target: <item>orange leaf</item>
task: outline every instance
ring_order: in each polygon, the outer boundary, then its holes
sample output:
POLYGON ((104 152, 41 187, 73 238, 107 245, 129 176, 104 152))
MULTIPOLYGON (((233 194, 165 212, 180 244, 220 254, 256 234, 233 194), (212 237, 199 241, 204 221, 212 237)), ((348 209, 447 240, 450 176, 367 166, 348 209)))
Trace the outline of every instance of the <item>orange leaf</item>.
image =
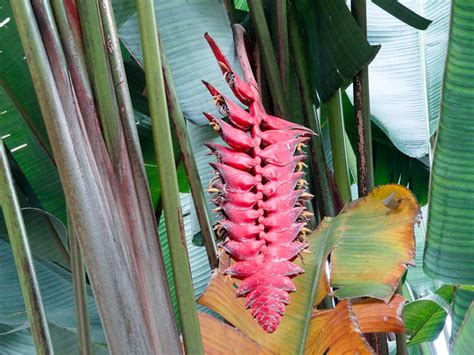
POLYGON ((354 316, 350 301, 344 300, 337 304, 335 309, 324 311, 316 311, 313 313, 314 317, 311 321, 309 332, 306 345, 305 354, 313 354, 317 355, 324 354, 373 354, 373 351, 363 336, 354 316))
POLYGON ((272 353, 265 349, 243 334, 238 330, 207 314, 201 312, 198 314, 203 341, 203 345, 205 354, 245 354, 268 355, 272 353))
POLYGON ((388 304, 382 301, 374 299, 366 299, 353 304, 352 308, 361 329, 363 333, 390 332, 400 333, 405 331, 404 324, 402 318, 402 311, 405 300, 400 294, 395 294, 388 304))
POLYGON ((407 264, 413 264, 415 243, 414 238, 414 224, 418 219, 420 211, 417 201, 411 191, 401 185, 384 185, 374 189, 366 196, 351 203, 336 217, 330 220, 330 233, 337 239, 334 249, 331 254, 331 271, 330 280, 331 286, 337 288, 333 295, 340 298, 351 298, 367 296, 384 300, 388 302, 394 293, 400 278, 407 268, 407 264))

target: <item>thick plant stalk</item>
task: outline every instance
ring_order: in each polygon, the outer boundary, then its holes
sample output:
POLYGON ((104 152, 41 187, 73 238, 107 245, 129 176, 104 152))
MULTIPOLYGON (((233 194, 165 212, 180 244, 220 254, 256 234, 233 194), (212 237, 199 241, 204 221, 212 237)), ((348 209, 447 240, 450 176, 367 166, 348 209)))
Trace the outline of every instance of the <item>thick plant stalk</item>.
MULTIPOLYGON (((353 82, 354 107, 357 130, 357 136, 358 152, 357 156, 358 174, 358 189, 360 197, 366 196, 369 191, 373 189, 374 185, 373 157, 372 148, 371 118, 370 109, 368 66, 364 66, 354 77, 353 82)), ((362 32, 367 35, 366 0, 351 0, 351 10, 355 19, 361 28, 362 32)))
POLYGON ((287 118, 289 113, 288 104, 284 89, 283 82, 281 79, 275 53, 273 49, 271 38, 264 12, 263 6, 263 2, 259 0, 248 0, 252 22, 255 28, 259 49, 261 54, 267 79, 268 79, 270 90, 273 102, 276 108, 276 112, 287 118))
MULTIPOLYGON (((30 2, 13 2, 12 4, 20 35, 50 140, 54 148, 54 154, 68 206, 75 206, 69 210, 71 221, 76 228, 78 239, 88 267, 89 275, 111 353, 180 353, 180 346, 163 264, 157 253, 159 249, 150 198, 138 201, 134 191, 122 193, 126 202, 117 198, 117 191, 124 191, 115 178, 111 163, 107 158, 107 150, 100 136, 94 141, 98 144, 93 147, 91 138, 96 131, 88 131, 76 101, 58 44, 59 40, 54 35, 55 28, 47 27, 48 20, 42 19, 43 28, 40 32, 30 2), (140 219, 134 216, 140 212, 140 219), (44 45, 49 49, 47 54, 44 45), (40 33, 46 37, 41 38, 40 33)), ((47 2, 41 1, 44 14, 48 13, 47 2)), ((91 124, 99 124, 91 120, 91 124)))
POLYGON ((343 204, 350 202, 351 198, 350 181, 347 158, 346 142, 344 137, 345 133, 340 89, 335 92, 326 105, 328 108, 328 118, 330 134, 332 155, 333 155, 334 171, 335 179, 338 191, 342 200, 343 204))
POLYGON ((79 354, 87 355, 92 354, 92 343, 90 335, 90 328, 87 301, 87 292, 86 277, 83 259, 79 244, 72 225, 69 225, 69 240, 71 256, 71 271, 73 279, 74 294, 76 306, 77 325, 78 345, 79 354))
POLYGON ((319 186, 320 195, 318 198, 322 203, 322 214, 325 216, 335 216, 335 207, 332 190, 329 182, 328 171, 325 154, 324 154, 322 138, 319 121, 314 106, 314 99, 311 92, 315 92, 311 87, 309 79, 308 65, 305 54, 303 41, 298 32, 296 20, 293 9, 291 9, 288 18, 288 23, 290 38, 290 43, 292 50, 295 67, 301 91, 304 110, 309 126, 316 134, 312 138, 310 148, 310 152, 317 169, 313 175, 317 180, 312 182, 315 186, 319 186))
POLYGON ((202 342, 194 297, 194 293, 186 245, 186 237, 182 217, 174 156, 171 138, 170 124, 168 117, 164 79, 162 69, 159 42, 153 0, 136 0, 144 61, 145 73, 147 85, 154 141, 159 171, 159 175, 167 233, 170 249, 171 259, 177 297, 179 314, 182 320, 182 328, 185 351, 189 354, 203 354, 202 342))
POLYGON ((223 273, 243 280, 236 291, 237 296, 246 296, 245 307, 251 307, 253 316, 266 332, 271 333, 276 330, 285 311, 285 304, 289 304, 289 292, 297 291, 291 279, 304 271, 292 262, 308 245, 304 240, 306 231, 305 226, 309 215, 304 206, 304 202, 313 196, 306 192, 304 174, 301 170, 306 156, 302 154, 302 148, 313 133, 310 129, 266 114, 259 96, 259 91, 242 50, 239 54, 244 71, 245 82, 237 75, 212 38, 206 33, 206 38, 212 49, 225 79, 238 99, 249 108, 248 112, 223 95, 209 83, 203 82, 211 94, 220 113, 226 116, 226 120, 204 113, 212 125, 231 148, 211 143, 206 144, 219 160, 211 165, 217 174, 210 184, 210 190, 216 193, 214 200, 224 218, 217 223, 217 233, 226 240, 220 245, 235 261, 223 273))
POLYGON ((184 116, 176 94, 172 75, 167 62, 162 45, 161 50, 163 70, 166 87, 167 99, 171 117, 174 126, 184 165, 196 211, 197 217, 199 222, 204 243, 211 268, 216 268, 218 264, 217 252, 214 240, 214 235, 207 208, 204 194, 195 160, 192 153, 191 146, 187 132, 184 116))
POLYGON ((37 354, 53 354, 53 350, 43 306, 40 292, 32 256, 24 223, 15 189, 5 148, 3 141, 0 141, 0 201, 10 241, 22 292, 33 338, 37 354))

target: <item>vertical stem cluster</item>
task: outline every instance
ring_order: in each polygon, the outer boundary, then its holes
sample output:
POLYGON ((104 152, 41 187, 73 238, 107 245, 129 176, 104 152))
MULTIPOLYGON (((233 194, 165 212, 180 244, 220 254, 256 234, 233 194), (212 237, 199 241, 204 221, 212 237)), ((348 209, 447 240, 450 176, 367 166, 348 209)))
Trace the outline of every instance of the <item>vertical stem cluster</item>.
POLYGON ((85 24, 79 22, 73 1, 67 1, 63 4, 53 2, 61 34, 60 40, 48 1, 34 0, 32 9, 30 2, 12 2, 17 24, 51 144, 54 148, 54 156, 65 193, 71 223, 83 253, 111 352, 138 353, 180 353, 179 340, 168 291, 163 263, 160 259, 156 225, 145 177, 140 171, 141 153, 127 133, 127 129, 135 130, 134 126, 122 123, 118 114, 118 102, 102 37, 101 21, 98 17, 98 2, 81 2, 88 9, 81 13, 81 18, 92 16, 85 23, 92 26, 99 26, 96 53, 107 73, 101 76, 93 74, 92 85, 88 86, 89 74, 85 68, 82 52, 80 26, 85 24), (100 125, 95 107, 96 102, 111 110, 99 110, 104 119, 114 121, 100 125), (97 91, 98 86, 109 92, 92 96, 91 86, 97 91), (106 132, 110 138, 107 146, 104 139, 106 132))

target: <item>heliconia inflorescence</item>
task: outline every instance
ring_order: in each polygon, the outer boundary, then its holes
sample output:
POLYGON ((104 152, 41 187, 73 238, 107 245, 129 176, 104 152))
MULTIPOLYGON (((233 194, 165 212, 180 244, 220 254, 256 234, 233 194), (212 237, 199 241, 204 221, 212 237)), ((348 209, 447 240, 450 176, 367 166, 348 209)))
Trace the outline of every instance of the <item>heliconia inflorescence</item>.
POLYGON ((312 197, 306 190, 306 183, 302 169, 305 157, 302 153, 302 147, 314 133, 306 127, 266 114, 259 95, 258 87, 250 70, 243 65, 245 81, 237 75, 212 38, 206 33, 206 38, 233 93, 249 110, 243 109, 208 83, 204 82, 224 118, 218 118, 208 113, 204 114, 229 147, 211 143, 207 144, 212 153, 216 155, 218 162, 211 164, 217 175, 211 182, 209 190, 214 193, 214 201, 217 206, 216 210, 225 217, 216 224, 217 234, 225 239, 220 246, 233 258, 233 263, 223 273, 241 280, 236 292, 238 296, 246 296, 245 307, 250 308, 252 315, 267 333, 276 331, 289 300, 289 293, 296 290, 292 278, 305 271, 292 261, 309 245, 304 240, 306 221, 309 214, 304 208, 304 201, 312 197))

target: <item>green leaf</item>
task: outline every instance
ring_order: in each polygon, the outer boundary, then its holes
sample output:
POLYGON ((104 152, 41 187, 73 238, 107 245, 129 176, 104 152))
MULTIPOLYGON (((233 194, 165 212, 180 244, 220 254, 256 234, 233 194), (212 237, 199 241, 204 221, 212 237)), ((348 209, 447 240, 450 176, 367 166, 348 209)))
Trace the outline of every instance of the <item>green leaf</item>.
MULTIPOLYGON (((399 183, 409 187, 415 194, 420 205, 425 205, 428 199, 429 169, 422 159, 415 159, 408 156, 397 149, 384 132, 376 125, 372 125, 372 131, 374 158, 375 186, 392 183, 399 183)), ((346 131, 353 147, 357 147, 357 143, 356 138, 357 130, 354 118, 354 108, 350 101, 348 95, 342 94, 343 101, 345 125, 346 131)), ((324 115, 322 109, 322 131, 327 157, 328 163, 332 165, 332 158, 330 154, 329 143, 327 135, 327 125, 324 121, 324 115)), ((376 121, 376 117, 372 116, 372 122, 376 121)))
MULTIPOLYGON (((32 206, 41 208, 58 217, 64 222, 66 221, 64 196, 57 172, 56 168, 44 149, 38 142, 37 138, 26 123, 24 117, 11 100, 11 98, 0 85, 0 134, 21 172, 26 178, 40 205, 32 206)), ((14 49, 2 46, 4 52, 7 53, 14 49)), ((29 77, 22 81, 22 85, 28 86, 29 77)), ((20 79, 21 66, 19 66, 17 74, 20 79)), ((28 104, 28 101, 21 100, 22 103, 28 104)), ((1 70, 6 62, 2 61, 1 70)), ((4 33, 2 28, 0 34, 4 33)))
MULTIPOLYGON (((155 14, 159 28, 163 45, 173 76, 176 90, 185 118, 200 125, 209 123, 202 115, 202 111, 217 112, 212 102, 211 97, 202 84, 201 80, 205 80, 214 84, 226 95, 231 96, 231 90, 225 85, 217 85, 224 82, 220 71, 211 50, 204 39, 204 33, 208 32, 215 38, 221 49, 232 64, 236 63, 233 44, 233 37, 229 21, 223 3, 215 0, 198 0, 191 2, 183 0, 176 0, 171 2, 155 1, 155 14)), ((132 14, 123 24, 119 24, 119 35, 123 43, 138 61, 143 64, 142 54, 136 14, 132 14)), ((114 9, 119 9, 123 1, 119 3, 114 3, 114 9)), ((236 70, 240 69, 238 65, 234 65, 236 70)))
MULTIPOLYGON (((3 25, 0 32, 0 43, 2 43, 1 55, 2 59, 2 64, 0 67, 0 85, 21 114, 23 118, 32 130, 39 141, 47 150, 51 152, 49 142, 36 95, 31 79, 30 72, 27 65, 25 56, 9 1, 5 0, 0 0, 0 9, 2 9, 2 16, 1 20, 3 25)), ((2 112, 6 109, 2 108, 2 112)))
POLYGON ((407 278, 406 280, 416 299, 423 297, 435 291, 438 282, 427 275, 426 274, 423 269, 423 255, 425 244, 426 225, 426 221, 428 206, 424 206, 421 208, 422 214, 422 219, 419 224, 415 226, 415 238, 416 242, 415 265, 416 267, 408 269, 407 278))
POLYGON ((466 314, 465 318, 460 328, 457 336, 454 341, 452 349, 452 355, 463 355, 472 352, 474 344, 473 333, 474 335, 474 303, 471 303, 470 307, 466 314))
POLYGON ((451 300, 452 296, 453 287, 446 285, 439 289, 435 293, 412 302, 404 306, 403 311, 403 317, 407 333, 411 336, 407 345, 412 345, 435 340, 443 329, 446 319, 450 309, 449 304, 451 300))
POLYGON ((236 9, 249 12, 249 7, 247 1, 248 0, 234 0, 234 5, 236 9))
MULTIPOLYGON (((202 294, 210 279, 211 271, 207 258, 207 254, 205 248, 194 245, 194 236, 201 232, 199 226, 195 212, 191 194, 187 193, 180 193, 183 221, 186 233, 186 240, 193 281, 195 298, 202 294)), ((162 251, 173 303, 176 312, 177 310, 176 295, 169 251, 169 247, 167 237, 164 217, 162 214, 159 225, 159 234, 162 251)))
POLYGON ((474 40, 474 3, 466 0, 454 0, 453 6, 447 62, 445 72, 439 129, 436 143, 430 188, 429 220, 424 260, 424 267, 426 274, 452 284, 474 284, 474 220, 472 216, 474 209, 474 161, 472 157, 474 153, 474 141, 471 136, 474 131, 474 68, 474 40))
MULTIPOLYGON (((0 354, 21 355, 33 355, 37 354, 29 329, 12 330, 10 327, 0 324, 0 354)), ((76 333, 72 330, 60 327, 50 323, 48 326, 49 328, 54 350, 56 354, 73 354, 77 353, 78 345, 76 333)), ((110 353, 105 345, 97 344, 93 344, 93 355, 105 355, 110 353)))
POLYGON ((302 24, 308 49, 307 53, 311 69, 311 80, 319 95, 322 102, 328 101, 332 94, 345 83, 351 80, 356 73, 364 66, 371 62, 377 53, 379 48, 370 46, 361 30, 343 0, 326 1, 322 0, 314 1, 306 0, 295 2, 296 10, 302 24))
POLYGON ((372 2, 380 7, 389 13, 393 16, 407 24, 417 29, 422 30, 426 30, 433 21, 427 19, 417 14, 402 4, 398 1, 394 0, 372 0, 372 2))
POLYGON ((421 32, 405 25, 372 3, 367 3, 368 39, 371 44, 381 44, 381 49, 369 67, 370 93, 371 110, 374 122, 383 130, 399 150, 410 157, 419 158, 429 153, 429 141, 431 136, 436 130, 439 113, 444 63, 446 56, 450 8, 450 0, 435 1, 412 0, 403 2, 412 9, 420 9, 424 15, 428 16, 434 20, 432 25, 425 31, 421 32))
POLYGON ((409 190, 399 185, 385 185, 376 188, 370 192, 368 196, 355 201, 346 206, 340 214, 330 221, 328 231, 336 242, 336 246, 331 255, 331 286, 335 288, 334 297, 349 298, 367 296, 389 301, 408 265, 413 263, 414 251, 413 228, 420 212, 415 198, 409 190))
MULTIPOLYGON (((39 257, 35 257, 35 267, 40 288, 46 315, 48 322, 62 328, 74 330, 76 326, 74 301, 71 276, 69 272, 54 264, 39 257)), ((18 279, 10 246, 6 241, 0 238, 0 292, 2 296, 0 299, 0 324, 12 327, 23 327, 27 326, 28 322, 18 279)), ((105 343, 106 341, 93 297, 89 295, 88 302, 92 339, 98 343, 105 343)))
POLYGON ((461 286, 455 288, 454 292, 454 296, 452 308, 452 322, 451 341, 456 338, 456 337, 468 310, 474 300, 474 286, 461 286))

